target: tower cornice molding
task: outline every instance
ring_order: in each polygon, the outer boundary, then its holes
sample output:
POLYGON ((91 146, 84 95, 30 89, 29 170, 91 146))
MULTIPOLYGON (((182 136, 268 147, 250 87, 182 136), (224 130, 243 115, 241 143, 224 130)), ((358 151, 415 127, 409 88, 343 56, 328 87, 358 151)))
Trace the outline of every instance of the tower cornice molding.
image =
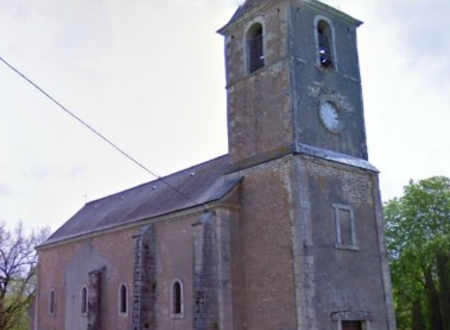
POLYGON ((249 21, 261 14, 260 13, 265 11, 276 5, 286 1, 286 0, 267 2, 263 4, 255 6, 250 7, 246 9, 244 9, 243 13, 234 17, 223 27, 216 32, 224 36, 228 35, 235 27, 244 21, 249 21))
POLYGON ((323 12, 334 16, 347 23, 358 27, 364 23, 334 7, 317 0, 278 0, 274 1, 264 0, 260 0, 261 4, 255 5, 253 4, 254 2, 246 8, 248 1, 239 7, 232 19, 223 27, 217 31, 220 34, 225 36, 229 34, 235 27, 237 25, 244 21, 250 20, 259 15, 259 13, 267 10, 277 5, 284 3, 288 3, 293 4, 297 2, 303 3, 323 12), (242 9, 242 13, 238 12, 242 9))
POLYGON ((319 10, 324 13, 327 13, 336 17, 347 23, 355 25, 357 27, 363 24, 363 22, 359 20, 358 20, 351 16, 334 7, 319 1, 315 0, 301 0, 299 1, 307 4, 314 8, 319 10))

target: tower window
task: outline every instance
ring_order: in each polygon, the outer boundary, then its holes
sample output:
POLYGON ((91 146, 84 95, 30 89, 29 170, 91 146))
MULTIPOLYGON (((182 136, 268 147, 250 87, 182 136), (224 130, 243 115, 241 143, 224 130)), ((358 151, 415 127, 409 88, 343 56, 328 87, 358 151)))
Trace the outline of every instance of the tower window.
POLYGON ((83 286, 81 290, 81 301, 80 310, 82 315, 86 315, 88 311, 88 290, 86 286, 83 286))
POLYGON ((128 289, 126 285, 124 284, 123 283, 120 287, 119 292, 119 313, 123 315, 126 315, 128 312, 128 289))
POLYGON ((175 280, 172 286, 172 317, 176 318, 179 317, 183 317, 184 310, 183 301, 184 300, 183 293, 183 287, 181 281, 177 280, 175 280))
POLYGON ((50 316, 51 315, 55 315, 56 313, 56 294, 54 289, 52 289, 50 293, 49 311, 50 316))
POLYGON ((332 68, 334 67, 332 51, 332 31, 330 26, 325 20, 320 20, 317 25, 317 34, 318 54, 320 65, 325 68, 332 68))
POLYGON ((336 248, 358 250, 355 229, 355 223, 353 210, 350 206, 338 204, 332 204, 335 211, 335 218, 336 240, 336 248))
POLYGON ((264 49, 263 26, 259 23, 255 23, 257 24, 252 25, 248 31, 247 38, 248 55, 249 67, 249 72, 251 73, 263 68, 265 64, 264 49))

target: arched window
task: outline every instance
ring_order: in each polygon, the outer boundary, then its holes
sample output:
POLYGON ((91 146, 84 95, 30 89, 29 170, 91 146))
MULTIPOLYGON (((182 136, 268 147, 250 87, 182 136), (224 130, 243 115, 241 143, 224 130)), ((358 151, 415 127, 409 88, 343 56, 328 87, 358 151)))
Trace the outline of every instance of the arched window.
POLYGON ((86 315, 88 312, 88 290, 86 286, 83 286, 81 290, 81 303, 80 308, 81 314, 86 315))
POLYGON ((263 26, 259 23, 255 23, 249 28, 247 35, 248 58, 249 68, 249 72, 251 73, 260 69, 265 66, 264 49, 263 26))
POLYGON ((49 314, 51 315, 55 315, 56 313, 56 294, 54 289, 52 289, 50 293, 49 310, 49 314))
POLYGON ((184 312, 183 299, 184 301, 183 292, 183 287, 181 281, 177 280, 176 279, 173 283, 172 288, 172 316, 175 317, 182 317, 184 312))
POLYGON ((125 283, 120 286, 119 293, 119 313, 123 315, 128 313, 128 289, 125 283))
POLYGON ((327 68, 334 68, 334 62, 332 48, 333 44, 332 35, 332 31, 330 25, 324 20, 320 20, 317 25, 317 29, 318 51, 319 61, 321 66, 327 68))

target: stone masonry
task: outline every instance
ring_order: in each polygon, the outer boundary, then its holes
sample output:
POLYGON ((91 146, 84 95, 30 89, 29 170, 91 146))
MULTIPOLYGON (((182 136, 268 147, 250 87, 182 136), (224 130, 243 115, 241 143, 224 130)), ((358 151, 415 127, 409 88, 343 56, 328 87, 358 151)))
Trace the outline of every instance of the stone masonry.
POLYGON ((96 270, 89 273, 88 299, 88 319, 87 330, 101 330, 102 328, 101 319, 102 321, 102 284, 105 272, 105 268, 101 268, 103 269, 96 270))
POLYGON ((154 228, 151 224, 142 228, 140 232, 135 237, 135 260, 133 280, 132 322, 132 330, 152 330, 156 329, 155 301, 156 281, 156 270, 155 247, 154 228))
POLYGON ((214 214, 211 212, 206 212, 200 218, 198 223, 194 224, 194 237, 193 241, 194 257, 194 320, 193 329, 198 330, 219 330, 218 303, 218 263, 217 238, 215 228, 214 214))

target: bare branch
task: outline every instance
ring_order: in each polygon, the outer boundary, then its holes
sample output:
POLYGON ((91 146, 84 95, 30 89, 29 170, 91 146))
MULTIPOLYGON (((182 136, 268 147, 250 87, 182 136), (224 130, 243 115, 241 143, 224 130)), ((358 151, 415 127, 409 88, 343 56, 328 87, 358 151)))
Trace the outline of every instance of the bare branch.
POLYGON ((16 324, 21 323, 27 316, 27 312, 33 301, 36 290, 36 277, 37 255, 34 247, 44 241, 50 232, 48 228, 34 230, 27 234, 22 223, 20 221, 12 231, 7 228, 4 223, 0 223, 0 330, 12 330, 16 324))

